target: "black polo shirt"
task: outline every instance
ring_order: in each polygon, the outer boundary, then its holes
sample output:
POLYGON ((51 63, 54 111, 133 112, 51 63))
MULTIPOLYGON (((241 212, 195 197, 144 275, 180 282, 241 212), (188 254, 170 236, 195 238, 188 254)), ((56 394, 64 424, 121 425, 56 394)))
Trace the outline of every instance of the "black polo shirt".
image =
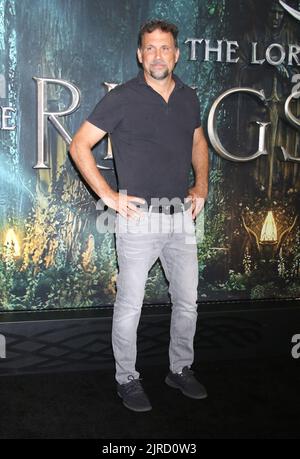
POLYGON ((146 199, 149 206, 151 198, 180 198, 183 202, 188 193, 188 182, 192 156, 192 147, 194 130, 201 125, 200 116, 200 105, 195 91, 186 85, 174 74, 175 87, 167 103, 159 93, 146 83, 142 69, 136 78, 118 86, 104 96, 87 119, 91 123, 110 134, 118 182, 118 190, 127 190, 128 195, 134 195, 146 199))

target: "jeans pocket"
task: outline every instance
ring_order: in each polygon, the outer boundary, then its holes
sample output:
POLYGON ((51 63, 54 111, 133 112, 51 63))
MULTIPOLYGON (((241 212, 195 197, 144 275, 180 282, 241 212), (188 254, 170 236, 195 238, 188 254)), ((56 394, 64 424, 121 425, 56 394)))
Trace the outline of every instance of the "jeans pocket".
POLYGON ((145 211, 140 217, 136 218, 130 217, 131 218, 124 217, 118 213, 116 221, 117 229, 119 229, 120 234, 121 233, 128 233, 130 234, 143 233, 147 232, 148 228, 148 215, 145 211))
POLYGON ((184 233, 191 234, 195 234, 196 223, 192 216, 192 212, 191 207, 184 212, 184 233))

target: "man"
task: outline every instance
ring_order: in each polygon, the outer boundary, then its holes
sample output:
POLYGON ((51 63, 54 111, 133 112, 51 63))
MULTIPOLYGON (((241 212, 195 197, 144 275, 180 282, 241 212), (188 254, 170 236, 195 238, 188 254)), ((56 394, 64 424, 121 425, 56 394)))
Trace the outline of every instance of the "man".
POLYGON ((112 342, 116 366, 117 391, 126 407, 135 411, 147 411, 151 409, 150 401, 144 391, 136 367, 136 333, 143 301, 145 285, 150 269, 159 256, 169 283, 169 290, 173 304, 170 331, 170 371, 165 380, 169 386, 180 389, 186 396, 201 399, 207 396, 205 388, 196 380, 190 367, 194 361, 193 342, 197 317, 198 264, 194 220, 202 209, 208 192, 208 147, 201 127, 199 103, 195 91, 184 84, 172 73, 179 56, 176 26, 160 20, 146 22, 140 29, 137 56, 142 68, 137 77, 113 89, 98 103, 94 110, 75 135, 70 150, 71 155, 85 179, 105 204, 117 211, 116 232, 116 241, 119 269, 117 280, 117 293, 114 309, 112 333, 112 342), (91 149, 106 133, 110 132, 118 180, 119 192, 112 190, 97 168, 91 149), (192 163, 195 173, 195 186, 188 191, 188 174, 192 163), (152 230, 160 224, 159 231, 152 230))

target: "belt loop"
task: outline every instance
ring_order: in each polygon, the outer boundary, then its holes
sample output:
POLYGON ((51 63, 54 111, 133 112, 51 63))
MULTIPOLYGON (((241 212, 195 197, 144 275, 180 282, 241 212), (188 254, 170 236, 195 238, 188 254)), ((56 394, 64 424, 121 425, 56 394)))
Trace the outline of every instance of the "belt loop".
POLYGON ((149 207, 148 215, 150 216, 152 211, 152 203, 149 207))

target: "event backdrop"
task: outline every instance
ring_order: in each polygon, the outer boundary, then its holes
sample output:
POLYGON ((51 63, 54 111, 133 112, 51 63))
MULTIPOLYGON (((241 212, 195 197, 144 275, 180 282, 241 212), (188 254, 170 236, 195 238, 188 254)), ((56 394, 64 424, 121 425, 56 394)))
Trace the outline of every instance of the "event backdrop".
MULTIPOLYGON (((182 80, 195 89, 200 100, 203 126, 210 144, 210 169, 209 196, 204 210, 197 220, 199 268, 199 301, 299 297, 300 234, 299 229, 299 114, 300 49, 299 45, 300 17, 298 1, 221 0, 0 0, 0 100, 1 104, 0 195, 0 310, 25 310, 93 307, 111 305, 114 301, 117 266, 114 234, 97 232, 97 200, 80 177, 68 154, 68 141, 96 104, 113 86, 134 77, 139 72, 135 55, 138 28, 144 20, 155 17, 164 18, 179 24, 181 57, 175 71, 182 80), (219 97, 231 88, 251 88, 257 92, 232 92, 217 104, 219 97), (48 120, 48 114, 69 109, 70 113, 48 120), (293 90, 295 96, 285 105, 293 90)), ((158 261, 150 271, 144 303, 169 303, 168 288, 161 266, 158 261)), ((101 171, 112 186, 117 187, 110 141, 106 138, 93 150, 101 171)))

